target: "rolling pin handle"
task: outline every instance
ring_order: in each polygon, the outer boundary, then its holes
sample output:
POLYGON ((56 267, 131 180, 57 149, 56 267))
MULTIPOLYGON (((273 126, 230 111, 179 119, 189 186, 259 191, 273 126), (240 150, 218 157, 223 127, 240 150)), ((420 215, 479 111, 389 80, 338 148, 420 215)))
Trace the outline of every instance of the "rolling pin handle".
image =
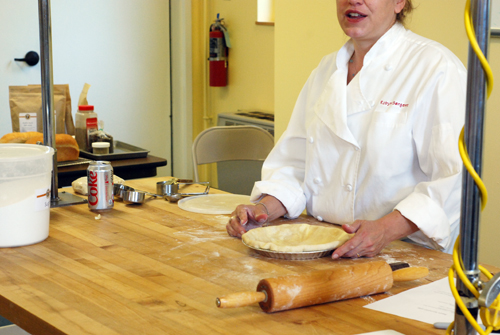
POLYGON ((216 303, 217 307, 222 308, 231 308, 248 306, 252 304, 261 302, 267 300, 267 294, 264 292, 242 292, 238 293, 230 294, 224 297, 216 298, 216 303))
POLYGON ((429 274, 429 272, 428 268, 424 267, 409 267, 400 269, 397 270, 392 272, 394 282, 410 281, 418 279, 425 277, 429 274))

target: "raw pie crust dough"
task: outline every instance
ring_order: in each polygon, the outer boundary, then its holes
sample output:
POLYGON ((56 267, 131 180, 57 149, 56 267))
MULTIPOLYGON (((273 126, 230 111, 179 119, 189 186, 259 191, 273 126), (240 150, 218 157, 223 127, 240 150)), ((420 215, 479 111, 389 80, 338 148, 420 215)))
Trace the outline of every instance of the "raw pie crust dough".
POLYGON ((304 224, 283 224, 283 225, 263 227, 251 230, 242 235, 242 239, 248 246, 261 249, 282 252, 297 252, 316 251, 331 250, 341 246, 355 234, 348 234, 341 229, 337 228, 304 224))

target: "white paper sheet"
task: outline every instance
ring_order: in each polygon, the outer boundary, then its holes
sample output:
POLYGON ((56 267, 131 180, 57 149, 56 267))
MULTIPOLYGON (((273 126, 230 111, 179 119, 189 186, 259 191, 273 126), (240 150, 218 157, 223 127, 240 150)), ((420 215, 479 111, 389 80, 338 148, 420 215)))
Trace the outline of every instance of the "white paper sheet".
POLYGON ((413 289, 411 289, 379 301, 363 306, 366 308, 431 324, 438 322, 445 322, 449 323, 454 320, 455 302, 448 284, 448 277, 413 289))

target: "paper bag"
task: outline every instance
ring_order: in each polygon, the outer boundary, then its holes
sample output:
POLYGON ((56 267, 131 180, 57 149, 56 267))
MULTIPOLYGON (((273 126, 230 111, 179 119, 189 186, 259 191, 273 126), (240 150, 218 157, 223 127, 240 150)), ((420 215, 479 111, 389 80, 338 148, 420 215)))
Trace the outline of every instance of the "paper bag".
MULTIPOLYGON (((9 86, 9 101, 11 113, 12 128, 13 132, 23 132, 34 131, 43 132, 42 98, 40 85, 30 85, 26 86, 9 86)), ((54 85, 54 121, 56 133, 65 133, 66 121, 66 91, 63 85, 54 85)))

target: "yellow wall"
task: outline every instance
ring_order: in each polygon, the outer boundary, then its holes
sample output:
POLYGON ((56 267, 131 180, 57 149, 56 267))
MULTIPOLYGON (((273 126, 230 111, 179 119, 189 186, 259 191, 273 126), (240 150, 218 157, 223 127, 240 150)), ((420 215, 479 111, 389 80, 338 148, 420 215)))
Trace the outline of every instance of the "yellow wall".
POLYGON ((192 3, 192 73, 193 107, 193 138, 197 136, 203 129, 204 93, 204 65, 207 58, 204 47, 205 39, 203 38, 207 29, 204 25, 204 12, 203 1, 199 0, 194 0, 192 3))
MULTIPOLYGON (((201 61, 209 56, 203 54, 203 47, 208 41, 208 27, 215 19, 218 12, 224 20, 230 36, 231 46, 229 53, 228 86, 224 87, 208 87, 208 115, 213 118, 211 125, 215 125, 217 121, 216 114, 226 112, 235 112, 239 110, 258 110, 274 113, 274 26, 256 25, 257 15, 257 0, 206 0, 208 12, 207 25, 203 28, 203 12, 204 0, 193 0, 193 6, 193 26, 196 30, 197 35, 193 40, 196 48, 194 52, 198 58, 197 66, 202 67, 201 61)), ((199 71, 193 72, 199 86, 201 77, 199 71)), ((197 105, 202 103, 203 95, 195 99, 197 105)), ((200 91, 204 87, 196 87, 200 91)), ((194 137, 200 132, 194 133, 194 137)), ((200 121, 197 116, 196 122, 200 121)))
MULTIPOLYGON (((275 34, 275 102, 276 136, 281 136, 289 119, 296 98, 310 72, 315 68, 322 56, 338 49, 345 43, 346 39, 337 22, 335 0, 276 0, 275 15, 276 19, 275 34)), ((481 262, 500 266, 500 244, 496 237, 500 235, 500 174, 500 150, 498 144, 500 140, 500 133, 497 129, 500 125, 500 88, 496 87, 488 104, 485 131, 484 161, 483 176, 489 190, 490 199, 481 219, 479 258, 481 262)), ((421 35, 436 40, 449 48, 467 65, 468 43, 463 26, 463 12, 466 1, 448 0, 414 0, 416 9, 407 24, 408 28, 421 35)), ((490 57, 493 70, 500 83, 500 39, 492 38, 490 48, 490 57)))
MULTIPOLYGON (((193 24, 193 136, 195 137, 205 128, 217 125, 217 114, 227 112, 235 112, 239 110, 257 110, 274 113, 274 26, 255 25, 257 18, 257 0, 192 0, 193 24), (223 19, 229 32, 231 45, 229 53, 228 86, 224 87, 205 87, 206 91, 204 95, 203 65, 208 57, 205 47, 208 42, 208 28, 216 18, 218 12, 223 19)), ((210 181, 216 186, 216 175, 208 169, 200 169, 200 179, 210 181)))

